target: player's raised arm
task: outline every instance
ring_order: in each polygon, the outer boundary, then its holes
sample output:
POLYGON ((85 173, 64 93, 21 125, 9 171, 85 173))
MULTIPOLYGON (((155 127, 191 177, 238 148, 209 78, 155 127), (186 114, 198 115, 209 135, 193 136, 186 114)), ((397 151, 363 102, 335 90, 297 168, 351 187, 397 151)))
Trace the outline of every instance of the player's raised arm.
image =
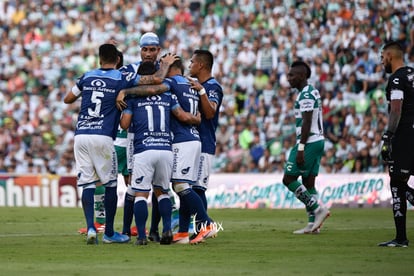
POLYGON ((192 89, 197 90, 200 97, 201 109, 206 119, 210 119, 214 118, 216 111, 217 107, 217 103, 213 102, 215 101, 210 101, 206 92, 203 86, 197 81, 191 78, 187 78, 190 82, 191 86, 192 89))
POLYGON ((177 60, 180 58, 176 55, 171 53, 166 54, 168 55, 163 56, 160 60, 160 69, 153 74, 151 75, 140 76, 140 78, 138 82, 138 85, 151 84, 161 84, 162 82, 165 78, 171 65, 172 64, 177 60))

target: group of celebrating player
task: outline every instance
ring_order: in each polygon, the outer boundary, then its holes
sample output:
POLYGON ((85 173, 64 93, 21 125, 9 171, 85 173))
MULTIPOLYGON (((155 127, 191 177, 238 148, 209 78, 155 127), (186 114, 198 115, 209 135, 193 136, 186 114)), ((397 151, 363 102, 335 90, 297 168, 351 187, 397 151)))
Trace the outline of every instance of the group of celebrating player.
POLYGON ((156 61, 161 50, 158 36, 153 33, 146 33, 140 38, 141 61, 120 67, 122 56, 113 43, 104 44, 99 47, 100 68, 86 73, 79 78, 76 84, 64 99, 64 103, 72 103, 82 95, 82 100, 75 133, 74 148, 78 174, 78 186, 83 188, 82 197, 82 205, 87 226, 85 231, 87 244, 94 244, 98 242, 96 226, 94 222, 95 206, 95 192, 100 185, 105 186, 103 200, 104 211, 97 211, 105 214, 105 224, 102 242, 107 243, 127 243, 135 232, 130 227, 134 216, 137 235, 136 245, 147 245, 146 223, 148 216, 147 200, 152 189, 152 219, 149 239, 163 244, 180 243, 196 244, 217 235, 217 230, 207 212, 207 202, 205 194, 209 178, 211 165, 215 150, 215 132, 218 122, 218 112, 224 94, 219 83, 212 76, 213 56, 208 50, 195 50, 190 62, 190 78, 184 76, 184 68, 182 60, 174 54, 168 54, 156 61), (118 170, 125 176, 129 174, 117 162, 130 164, 131 177, 126 177, 127 188, 124 205, 124 224, 122 233, 114 232, 114 221, 117 205, 117 196, 116 191, 118 170), (171 186, 180 199, 178 232, 174 234, 171 226, 172 204, 169 193, 171 186), (128 142, 123 144, 133 158, 117 157, 114 144, 118 132, 124 134, 123 140, 130 141, 133 146, 127 146, 128 142), (191 216, 195 222, 194 233, 190 238, 189 231, 191 216), (158 224, 162 217, 162 234, 158 235, 158 224))

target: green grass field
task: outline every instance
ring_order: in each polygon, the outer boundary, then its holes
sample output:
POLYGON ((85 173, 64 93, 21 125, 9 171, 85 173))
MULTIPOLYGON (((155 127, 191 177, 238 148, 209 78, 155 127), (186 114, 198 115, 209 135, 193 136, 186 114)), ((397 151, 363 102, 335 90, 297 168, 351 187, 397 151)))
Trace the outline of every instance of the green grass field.
MULTIPOLYGON (((128 244, 110 244, 86 245, 84 236, 77 234, 77 230, 84 225, 82 210, 69 208, 12 208, 0 207, 0 275, 244 275, 414 275, 414 243, 408 248, 379 248, 376 243, 390 239, 394 236, 394 230, 391 209, 331 209, 332 215, 325 223, 320 235, 292 235, 291 231, 302 227, 305 223, 305 210, 235 209, 217 209, 209 211, 210 215, 223 226, 224 230, 220 232, 216 239, 210 239, 200 245, 162 245, 151 243, 145 247, 136 247, 132 242, 128 244)), ((409 238, 414 241, 414 218, 410 209, 407 224, 409 238)), ((122 209, 118 209, 116 230, 121 230, 122 209)))

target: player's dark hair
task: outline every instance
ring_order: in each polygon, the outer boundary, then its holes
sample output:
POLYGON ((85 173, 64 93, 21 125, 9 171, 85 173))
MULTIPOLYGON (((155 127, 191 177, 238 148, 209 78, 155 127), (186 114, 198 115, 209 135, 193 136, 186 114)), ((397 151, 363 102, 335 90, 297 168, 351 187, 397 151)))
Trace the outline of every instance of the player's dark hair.
POLYGON ((397 50, 403 52, 404 52, 404 50, 401 44, 395 41, 391 41, 387 43, 383 46, 383 50, 392 49, 397 50))
POLYGON ((104 63, 107 63, 116 64, 118 59, 118 51, 115 45, 107 43, 108 44, 102 44, 99 48, 99 56, 100 60, 104 63))
POLYGON ((214 60, 213 54, 210 51, 202 49, 199 49, 194 51, 194 55, 197 55, 197 59, 198 57, 202 62, 202 63, 206 65, 207 68, 211 70, 213 66, 214 60))
POLYGON ((121 68, 123 65, 123 56, 122 52, 118 50, 118 53, 119 61, 116 66, 117 69, 121 68))
POLYGON ((180 69, 182 75, 183 73, 184 75, 184 66, 182 61, 180 57, 179 59, 174 61, 170 67, 174 67, 180 69))
POLYGON ((297 61, 294 61, 291 65, 292 68, 295 67, 303 66, 304 67, 306 71, 306 75, 307 79, 310 78, 311 74, 311 70, 308 64, 303 61, 299 61, 301 60, 297 61))
POLYGON ((156 72, 156 68, 154 63, 149 61, 145 61, 147 62, 142 62, 139 66, 137 73, 140 75, 151 75, 155 73, 156 72))

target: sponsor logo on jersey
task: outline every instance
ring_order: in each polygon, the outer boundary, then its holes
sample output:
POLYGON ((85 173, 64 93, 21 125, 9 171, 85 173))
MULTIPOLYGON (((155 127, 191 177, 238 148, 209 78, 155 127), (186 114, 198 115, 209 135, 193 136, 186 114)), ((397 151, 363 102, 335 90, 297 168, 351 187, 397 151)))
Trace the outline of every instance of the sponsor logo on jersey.
POLYGON ((92 81, 91 84, 92 86, 97 87, 106 87, 106 83, 102 80, 100 79, 96 79, 92 81))
POLYGON ((394 78, 392 82, 397 85, 399 84, 399 78, 394 78))

